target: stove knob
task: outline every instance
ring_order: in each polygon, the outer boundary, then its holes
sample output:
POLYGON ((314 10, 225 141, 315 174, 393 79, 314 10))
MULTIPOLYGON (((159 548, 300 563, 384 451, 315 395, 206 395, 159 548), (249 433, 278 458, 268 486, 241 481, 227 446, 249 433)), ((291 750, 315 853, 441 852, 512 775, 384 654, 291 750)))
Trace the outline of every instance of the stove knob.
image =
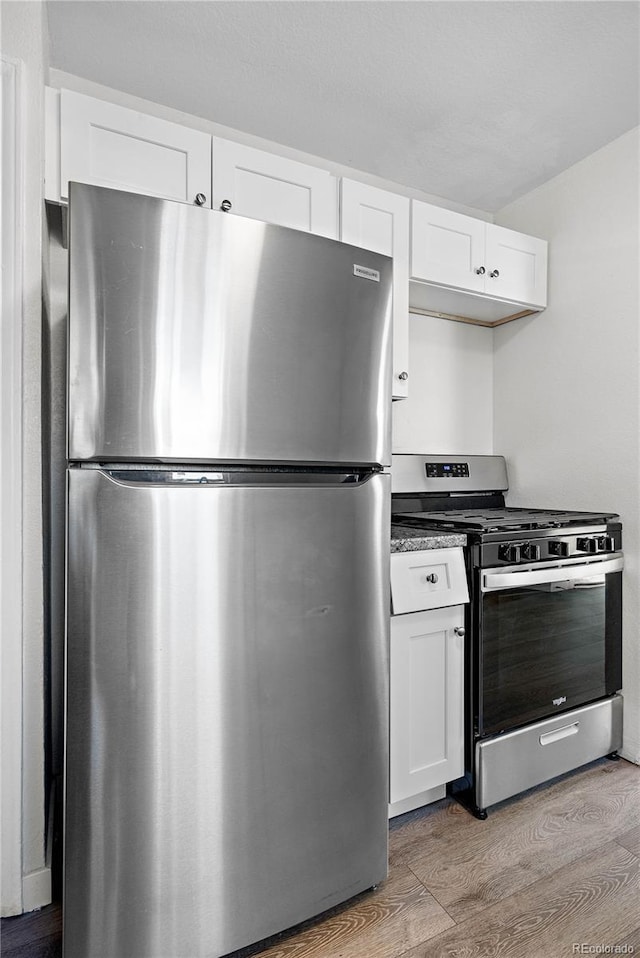
POLYGON ((577 537, 576 544, 578 550, 583 552, 594 553, 599 552, 598 541, 595 537, 577 537))
POLYGON ((614 543, 612 537, 607 535, 597 537, 597 542, 599 551, 606 552, 614 551, 614 543))
POLYGON ((498 555, 499 559, 512 563, 516 563, 521 561, 521 548, 519 544, 500 545, 498 555))
POLYGON ((569 545, 567 542, 560 540, 548 540, 548 553, 553 556, 565 558, 570 555, 570 550, 569 545))
POLYGON ((522 557, 528 560, 537 561, 540 559, 540 546, 535 543, 524 543, 522 546, 522 557))

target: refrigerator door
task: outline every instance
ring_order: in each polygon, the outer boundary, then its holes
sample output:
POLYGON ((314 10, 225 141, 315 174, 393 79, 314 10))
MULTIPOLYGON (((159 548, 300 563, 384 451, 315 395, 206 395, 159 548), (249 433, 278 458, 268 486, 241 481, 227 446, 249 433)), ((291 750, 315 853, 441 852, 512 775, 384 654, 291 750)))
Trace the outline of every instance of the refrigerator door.
POLYGON ((328 477, 310 477, 296 486, 288 476, 213 474, 146 474, 107 473, 87 468, 69 470, 67 694, 64 958, 215 958, 300 922, 385 879, 387 863, 388 731, 389 475, 375 474, 364 481, 334 483, 328 477))
POLYGON ((69 459, 104 461, 376 463, 390 463, 391 368, 391 260, 385 256, 300 231, 145 196, 74 183, 70 190, 69 409, 69 459))

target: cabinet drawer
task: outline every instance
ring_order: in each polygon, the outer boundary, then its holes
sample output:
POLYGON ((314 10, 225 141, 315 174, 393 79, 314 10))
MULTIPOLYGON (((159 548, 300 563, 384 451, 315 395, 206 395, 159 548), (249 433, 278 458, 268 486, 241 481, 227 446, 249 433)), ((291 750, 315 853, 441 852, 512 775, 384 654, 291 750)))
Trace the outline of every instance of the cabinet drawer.
POLYGON ((391 584, 392 610, 394 615, 455 605, 468 602, 468 591, 462 548, 452 548, 391 554, 391 584))

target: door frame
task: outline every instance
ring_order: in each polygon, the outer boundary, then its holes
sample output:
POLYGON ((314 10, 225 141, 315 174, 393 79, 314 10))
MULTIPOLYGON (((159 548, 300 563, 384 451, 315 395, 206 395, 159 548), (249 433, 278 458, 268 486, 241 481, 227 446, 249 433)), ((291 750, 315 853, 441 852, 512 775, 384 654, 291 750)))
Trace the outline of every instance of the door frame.
POLYGON ((22 857, 23 625, 22 621, 23 547, 22 512, 22 431, 23 273, 23 127, 21 103, 24 86, 23 65, 20 61, 0 55, 1 79, 2 186, 0 194, 0 246, 2 263, 1 296, 3 322, 0 331, 0 425, 2 436, 0 451, 0 512, 3 529, 0 554, 0 596, 2 724, 2 758, 1 781, 2 817, 2 915, 13 915, 23 911, 22 857))

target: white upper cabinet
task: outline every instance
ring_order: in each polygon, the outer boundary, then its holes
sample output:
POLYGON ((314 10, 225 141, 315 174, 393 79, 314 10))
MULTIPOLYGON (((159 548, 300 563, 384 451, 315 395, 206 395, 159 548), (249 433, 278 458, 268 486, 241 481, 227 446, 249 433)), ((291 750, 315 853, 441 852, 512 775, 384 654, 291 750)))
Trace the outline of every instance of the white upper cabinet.
POLYGON ((45 199, 66 203, 69 180, 90 183, 208 207, 341 240, 394 257, 393 399, 408 396, 408 311, 494 326, 542 310, 547 304, 547 242, 465 215, 346 178, 342 180, 340 226, 338 222, 338 180, 328 170, 228 140, 73 91, 46 88, 45 199))
POLYGON ((47 90, 47 128, 46 198, 58 201, 68 199, 68 181, 78 181, 211 207, 211 138, 208 134, 104 101, 66 90, 47 90))
POLYGON ((294 228, 337 239, 337 180, 329 171, 227 140, 213 138, 213 208, 222 209, 270 223, 294 228))
POLYGON ((409 200, 402 196, 343 177, 341 184, 340 238, 343 242, 362 247, 393 257, 393 399, 405 398, 408 394, 408 372, 409 248, 409 200))
POLYGON ((547 242, 455 212, 418 201, 412 201, 411 282, 411 304, 435 315, 450 315, 456 318, 469 318, 485 325, 494 325, 543 309, 547 302, 547 242))

